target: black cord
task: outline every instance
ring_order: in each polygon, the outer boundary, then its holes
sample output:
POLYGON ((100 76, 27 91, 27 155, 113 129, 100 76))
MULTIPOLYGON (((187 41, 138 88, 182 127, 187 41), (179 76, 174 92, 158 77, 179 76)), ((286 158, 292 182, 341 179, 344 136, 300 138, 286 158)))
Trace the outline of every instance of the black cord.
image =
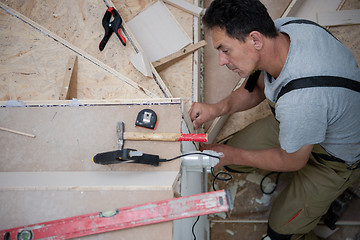
POLYGON ((260 183, 260 188, 262 192, 263 193, 269 195, 270 195, 275 192, 276 189, 278 185, 279 179, 281 172, 271 172, 267 174, 266 174, 262 179, 260 183), (269 192, 265 192, 265 190, 263 188, 263 183, 266 178, 273 174, 274 174, 277 173, 275 184, 274 188, 269 192))
MULTIPOLYGON (((188 153, 177 156, 173 158, 167 159, 160 159, 160 162, 167 162, 175 160, 179 158, 191 155, 202 155, 211 157, 219 159, 221 158, 218 156, 213 155, 201 152, 195 152, 193 153, 188 153)), ((200 216, 198 216, 192 227, 192 234, 194 238, 194 240, 196 240, 195 229, 195 227, 200 218, 200 216)), ((211 167, 211 170, 213 174, 213 167, 211 167)), ((219 174, 219 172, 216 176, 216 179, 219 174)), ((229 174, 231 177, 229 180, 231 180, 231 178, 233 177, 229 174)))
POLYGON ((215 186, 215 182, 216 180, 225 181, 229 181, 233 179, 231 178, 233 178, 231 174, 223 171, 218 172, 215 176, 214 169, 215 168, 211 167, 211 172, 214 178, 212 182, 212 187, 215 192, 216 190, 215 186), (228 176, 227 178, 221 178, 218 176, 222 174, 228 176))
POLYGON ((160 162, 166 162, 175 160, 179 158, 191 155, 202 155, 211 157, 219 159, 221 158, 218 156, 205 153, 201 152, 194 152, 192 153, 188 153, 177 156, 173 158, 167 159, 160 159, 160 162))
POLYGON ((196 240, 195 230, 194 232, 194 230, 195 226, 199 220, 200 218, 200 216, 198 216, 192 227, 192 232, 194 239, 195 240, 196 240))
POLYGON ((267 235, 264 236, 260 239, 263 240, 267 237, 269 236, 267 235))
MULTIPOLYGON (((281 172, 270 172, 263 177, 260 183, 260 188, 262 192, 263 193, 269 195, 275 192, 276 188, 277 188, 279 179, 281 172), (266 192, 263 188, 263 183, 265 179, 275 173, 277 173, 275 184, 275 186, 270 192, 266 192)), ((211 171, 212 175, 214 178, 212 181, 212 187, 215 192, 216 190, 215 186, 215 182, 216 180, 223 181, 229 181, 233 178, 231 174, 227 172, 221 171, 216 174, 214 173, 214 169, 215 168, 211 167, 211 171), (221 175, 225 175, 228 177, 218 177, 221 175)), ((173 158, 167 159, 160 159, 160 162, 167 162, 175 160, 179 158, 191 155, 202 155, 212 157, 219 159, 221 158, 218 156, 213 155, 201 152, 195 152, 193 153, 188 153, 177 156, 173 158)), ((195 227, 200 218, 200 216, 198 216, 192 227, 192 232, 194 239, 195 240, 196 240, 195 229, 195 227)), ((263 240, 266 236, 262 238, 263 240)))

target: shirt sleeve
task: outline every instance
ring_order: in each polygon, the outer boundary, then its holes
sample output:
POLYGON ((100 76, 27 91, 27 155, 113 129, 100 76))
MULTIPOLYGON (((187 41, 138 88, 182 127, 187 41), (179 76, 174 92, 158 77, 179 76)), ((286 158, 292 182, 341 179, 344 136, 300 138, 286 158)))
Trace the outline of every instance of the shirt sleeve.
POLYGON ((311 106, 302 104, 293 104, 284 103, 276 105, 276 117, 280 123, 280 129, 279 138, 280 144, 283 149, 289 153, 295 152, 303 146, 311 144, 316 144, 324 141, 326 133, 327 125, 327 112, 326 108, 318 105, 312 104, 311 106))

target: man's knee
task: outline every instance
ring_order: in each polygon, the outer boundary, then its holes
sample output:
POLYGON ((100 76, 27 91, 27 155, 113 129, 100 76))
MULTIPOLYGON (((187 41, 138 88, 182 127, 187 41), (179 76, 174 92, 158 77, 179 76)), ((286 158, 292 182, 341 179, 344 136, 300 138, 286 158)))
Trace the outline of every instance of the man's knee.
POLYGON ((268 226, 267 233, 269 237, 273 240, 290 240, 292 235, 293 234, 282 234, 278 233, 272 229, 269 225, 268 223, 268 226))

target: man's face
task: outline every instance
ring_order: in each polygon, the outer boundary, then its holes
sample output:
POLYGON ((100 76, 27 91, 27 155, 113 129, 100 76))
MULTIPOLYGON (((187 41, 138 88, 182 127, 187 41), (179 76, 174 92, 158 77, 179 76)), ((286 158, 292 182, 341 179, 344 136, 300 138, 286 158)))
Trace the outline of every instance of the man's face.
POLYGON ((255 69, 258 55, 256 50, 254 48, 251 38, 247 37, 245 42, 242 42, 237 39, 228 36, 225 30, 218 27, 214 27, 211 31, 213 43, 214 48, 218 50, 219 54, 219 65, 225 65, 231 70, 239 74, 240 77, 248 77, 255 69))

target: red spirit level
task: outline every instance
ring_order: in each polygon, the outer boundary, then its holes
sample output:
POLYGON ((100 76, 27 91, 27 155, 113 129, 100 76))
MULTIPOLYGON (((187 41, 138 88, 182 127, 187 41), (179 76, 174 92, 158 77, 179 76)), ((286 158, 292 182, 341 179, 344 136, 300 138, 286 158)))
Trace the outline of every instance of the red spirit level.
POLYGON ((79 237, 102 233, 117 230, 152 224, 191 217, 229 211, 232 209, 230 194, 226 189, 218 191, 188 196, 133 206, 116 209, 115 211, 89 214, 62 219, 9 229, 0 231, 0 239, 21 239, 26 240, 47 238, 45 239, 66 239, 79 237))

